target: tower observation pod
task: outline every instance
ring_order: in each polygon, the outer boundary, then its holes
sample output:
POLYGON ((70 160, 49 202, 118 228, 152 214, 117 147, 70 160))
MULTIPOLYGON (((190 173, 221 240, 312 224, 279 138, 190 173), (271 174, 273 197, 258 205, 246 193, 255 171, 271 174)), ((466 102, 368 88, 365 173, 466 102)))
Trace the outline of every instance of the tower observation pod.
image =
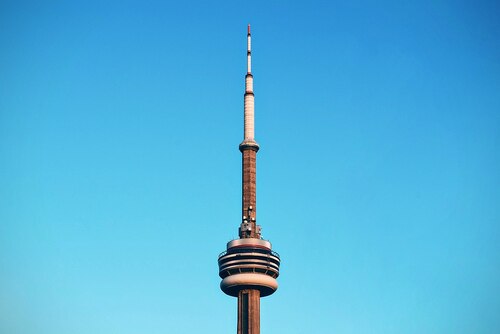
POLYGON ((244 109, 244 139, 238 147, 242 154, 242 221, 239 228, 239 238, 228 242, 226 251, 220 254, 218 259, 219 275, 222 279, 220 286, 222 291, 228 295, 238 298, 238 317, 237 334, 260 334, 260 298, 273 294, 278 288, 277 278, 279 274, 280 258, 278 254, 272 250, 271 243, 261 238, 261 226, 256 224, 256 157, 259 147, 254 137, 254 105, 253 76, 251 70, 251 38, 250 25, 248 25, 247 42, 247 72, 245 78, 244 109))

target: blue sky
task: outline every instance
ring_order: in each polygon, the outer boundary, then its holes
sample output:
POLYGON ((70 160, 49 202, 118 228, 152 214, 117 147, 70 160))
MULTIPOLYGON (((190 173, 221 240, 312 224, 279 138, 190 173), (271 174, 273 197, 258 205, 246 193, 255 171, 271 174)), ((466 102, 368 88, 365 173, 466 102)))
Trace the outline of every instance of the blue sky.
POLYGON ((252 24, 256 111, 256 138, 261 146, 258 156, 258 223, 283 259, 278 293, 262 300, 262 333, 499 333, 500 324, 500 7, 493 1, 230 1, 222 2, 116 1, 1 1, 0 10, 0 332, 12 334, 113 333, 234 333, 236 328, 236 300, 224 295, 218 288, 217 256, 235 236, 240 222, 241 179, 239 144, 242 139, 244 78, 246 62, 246 24, 252 24))

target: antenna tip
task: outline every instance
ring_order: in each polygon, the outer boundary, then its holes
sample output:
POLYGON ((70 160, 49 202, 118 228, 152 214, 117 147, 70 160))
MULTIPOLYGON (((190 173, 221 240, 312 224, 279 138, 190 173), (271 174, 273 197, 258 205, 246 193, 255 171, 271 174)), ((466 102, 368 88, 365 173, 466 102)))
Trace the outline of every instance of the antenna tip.
POLYGON ((250 31, 250 24, 248 24, 248 34, 252 33, 250 31))

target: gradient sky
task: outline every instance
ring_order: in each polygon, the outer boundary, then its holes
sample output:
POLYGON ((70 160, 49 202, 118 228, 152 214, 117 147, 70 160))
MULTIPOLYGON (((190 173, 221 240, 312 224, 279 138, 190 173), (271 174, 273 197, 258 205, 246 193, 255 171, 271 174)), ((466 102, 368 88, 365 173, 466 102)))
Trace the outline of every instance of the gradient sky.
POLYGON ((494 1, 222 1, 218 2, 122 1, 0 1, 0 334, 37 334, 234 333, 236 329, 236 300, 221 293, 216 261, 226 242, 236 237, 240 221, 241 179, 239 144, 242 140, 244 76, 246 69, 246 24, 252 24, 256 109, 256 138, 261 146, 258 156, 258 223, 283 259, 278 293, 262 300, 262 333, 407 333, 500 333, 500 6, 494 1))

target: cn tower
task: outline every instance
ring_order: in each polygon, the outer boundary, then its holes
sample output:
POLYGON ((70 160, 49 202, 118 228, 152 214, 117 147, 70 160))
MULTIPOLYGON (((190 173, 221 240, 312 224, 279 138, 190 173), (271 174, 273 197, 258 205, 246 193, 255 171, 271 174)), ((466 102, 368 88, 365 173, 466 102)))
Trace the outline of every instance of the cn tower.
POLYGON ((242 221, 239 228, 239 238, 228 242, 226 251, 220 254, 218 259, 219 275, 222 279, 220 286, 222 291, 228 295, 238 298, 238 315, 237 334, 260 334, 260 298, 271 295, 277 290, 278 286, 276 279, 279 275, 280 258, 278 254, 272 250, 271 243, 262 239, 261 228, 256 222, 256 157, 259 147, 254 137, 254 105, 253 76, 251 72, 251 38, 250 25, 248 25, 247 44, 247 73, 245 77, 244 112, 244 139, 238 147, 242 154, 242 221))

